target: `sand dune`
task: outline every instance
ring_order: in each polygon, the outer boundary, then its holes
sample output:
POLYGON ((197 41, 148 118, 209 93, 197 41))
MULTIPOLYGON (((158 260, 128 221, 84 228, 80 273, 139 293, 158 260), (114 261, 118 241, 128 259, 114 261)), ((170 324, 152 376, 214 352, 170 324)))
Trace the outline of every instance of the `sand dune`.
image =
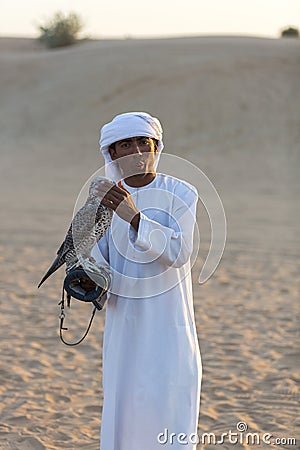
MULTIPOLYGON (((103 164, 98 149, 99 127, 120 111, 145 110, 160 118, 165 128, 165 152, 185 158, 204 171, 214 184, 223 201, 228 223, 228 241, 222 261, 215 275, 203 286, 197 285, 197 278, 209 241, 209 227, 204 208, 199 204, 198 216, 203 240, 199 256, 193 269, 196 317, 204 368, 201 413, 198 433, 212 432, 219 436, 229 430, 236 431, 237 422, 246 421, 249 432, 270 433, 275 437, 296 437, 299 427, 299 273, 300 251, 299 224, 300 100, 299 85, 300 63, 300 41, 234 37, 205 37, 156 40, 91 41, 66 49, 46 51, 33 40, 0 38, 1 140, 1 300, 1 403, 0 448, 14 450, 98 449, 101 404, 101 349, 104 315, 99 313, 88 339, 78 348, 70 349, 60 344, 57 334, 58 308, 63 271, 59 273, 39 291, 35 287, 52 259, 69 223, 78 193, 90 175, 103 164)), ((91 310, 85 305, 74 304, 69 319, 70 328, 81 334, 91 310)), ((240 443, 235 448, 270 448, 267 444, 252 446, 240 443)), ((230 449, 233 445, 227 442, 215 448, 230 449)), ((201 182, 195 177, 192 181, 201 192, 201 182)), ((297 448, 282 443, 275 448, 297 448)), ((198 445, 202 449, 212 446, 198 445)))

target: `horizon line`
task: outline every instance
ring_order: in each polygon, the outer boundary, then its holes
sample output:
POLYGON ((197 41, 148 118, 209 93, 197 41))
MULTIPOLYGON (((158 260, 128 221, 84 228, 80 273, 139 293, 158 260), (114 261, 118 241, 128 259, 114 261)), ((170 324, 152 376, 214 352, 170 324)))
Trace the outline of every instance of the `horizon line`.
MULTIPOLYGON (((276 39, 281 38, 280 32, 285 28, 279 31, 277 36, 267 34, 263 35, 264 34, 238 33, 223 33, 183 34, 157 35, 151 35, 147 36, 143 35, 132 35, 128 34, 121 36, 114 36, 88 35, 78 38, 78 41, 87 40, 93 41, 102 40, 150 40, 161 39, 196 38, 210 38, 214 37, 218 38, 223 37, 260 38, 267 39, 276 39)), ((0 38, 15 39, 25 39, 38 40, 40 36, 26 35, 4 35, 0 34, 0 38)))

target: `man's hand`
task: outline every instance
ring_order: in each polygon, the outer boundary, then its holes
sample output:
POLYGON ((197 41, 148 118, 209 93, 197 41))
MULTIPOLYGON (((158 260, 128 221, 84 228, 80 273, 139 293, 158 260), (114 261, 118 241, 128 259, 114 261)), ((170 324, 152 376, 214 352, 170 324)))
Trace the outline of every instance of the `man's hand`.
POLYGON ((88 292, 93 290, 97 288, 97 284, 90 278, 87 275, 86 277, 82 277, 80 280, 80 285, 84 290, 88 292))
POLYGON ((100 203, 104 206, 113 210, 124 220, 131 224, 136 231, 138 231, 139 221, 140 217, 139 212, 135 205, 130 192, 126 190, 121 181, 118 184, 111 187, 111 183, 104 181, 102 181, 98 186, 94 188, 94 193, 102 199, 100 203))

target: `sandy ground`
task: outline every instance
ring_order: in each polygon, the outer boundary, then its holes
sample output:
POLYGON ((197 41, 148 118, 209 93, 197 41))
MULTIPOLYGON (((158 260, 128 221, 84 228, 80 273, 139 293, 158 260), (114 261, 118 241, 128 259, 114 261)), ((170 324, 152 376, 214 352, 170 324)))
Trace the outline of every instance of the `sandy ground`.
MULTIPOLYGON (((81 346, 74 349, 63 346, 58 339, 58 304, 64 271, 60 271, 39 291, 35 287, 52 260, 68 226, 79 191, 90 175, 103 164, 98 151, 99 127, 119 112, 145 110, 160 118, 165 128, 165 151, 189 160, 210 178, 222 198, 228 223, 228 239, 224 255, 217 271, 206 284, 198 286, 197 279, 210 238, 207 216, 200 202, 198 214, 202 240, 199 256, 193 268, 195 311, 204 369, 199 434, 235 432, 237 423, 243 420, 251 433, 270 433, 275 438, 298 438, 297 446, 282 442, 276 448, 300 448, 299 425, 299 271, 300 251, 299 222, 300 62, 300 41, 229 37, 206 37, 157 40, 93 41, 67 49, 47 51, 30 39, 0 39, 1 137, 1 235, 0 239, 1 277, 1 403, 0 450, 25 450, 98 449, 102 399, 101 376, 101 350, 104 314, 99 313, 88 338, 81 346)), ((68 316, 70 328, 78 335, 83 331, 90 314, 90 307, 76 303, 68 316)), ((270 448, 266 443, 247 445, 244 438, 239 444, 199 445, 199 449, 270 448)), ((181 176, 194 183, 201 193, 201 181, 187 171, 181 176)))

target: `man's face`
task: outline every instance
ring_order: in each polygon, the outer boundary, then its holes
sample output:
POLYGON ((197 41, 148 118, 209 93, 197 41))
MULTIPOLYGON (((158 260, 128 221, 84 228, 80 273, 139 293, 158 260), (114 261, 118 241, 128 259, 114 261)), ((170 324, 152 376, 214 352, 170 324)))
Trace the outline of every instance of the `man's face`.
POLYGON ((118 141, 111 146, 109 150, 112 160, 118 160, 118 164, 125 177, 140 174, 151 173, 155 172, 154 166, 155 156, 158 151, 156 141, 148 137, 138 136, 136 137, 128 138, 118 141))

